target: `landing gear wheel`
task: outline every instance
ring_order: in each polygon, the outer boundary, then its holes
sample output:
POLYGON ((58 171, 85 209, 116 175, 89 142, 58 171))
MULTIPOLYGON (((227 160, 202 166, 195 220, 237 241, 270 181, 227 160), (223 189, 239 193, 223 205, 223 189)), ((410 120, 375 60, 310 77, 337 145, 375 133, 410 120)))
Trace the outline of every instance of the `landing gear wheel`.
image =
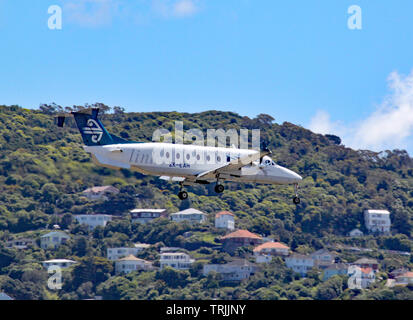
POLYGON ((215 189, 215 192, 218 193, 223 193, 225 189, 225 187, 221 184, 217 184, 214 189, 215 189))
POLYGON ((294 205, 295 204, 297 205, 300 204, 300 198, 296 196, 296 197, 293 198, 294 205))
POLYGON ((181 199, 179 200, 186 200, 188 197, 188 193, 185 191, 181 191, 178 193, 178 197, 181 199))

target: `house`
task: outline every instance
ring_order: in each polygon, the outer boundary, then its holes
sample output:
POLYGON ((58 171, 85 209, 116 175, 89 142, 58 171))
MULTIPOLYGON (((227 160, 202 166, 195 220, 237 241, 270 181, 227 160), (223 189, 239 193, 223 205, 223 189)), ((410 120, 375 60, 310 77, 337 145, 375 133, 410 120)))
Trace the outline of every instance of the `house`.
POLYGON ((35 241, 33 239, 25 238, 20 238, 16 239, 10 240, 6 242, 6 248, 11 249, 11 248, 16 249, 25 249, 29 247, 31 247, 35 245, 35 241))
POLYGON ((231 233, 221 238, 223 244, 223 248, 225 252, 233 253, 238 247, 249 246, 256 246, 262 243, 262 237, 259 236, 246 230, 238 230, 231 233))
POLYGON ((300 274, 301 276, 305 276, 309 270, 311 270, 314 266, 314 261, 312 257, 308 255, 304 255, 295 253, 285 258, 285 262, 287 267, 291 269, 295 272, 300 274))
MULTIPOLYGON (((375 273, 373 269, 371 268, 360 268, 360 271, 355 274, 355 275, 349 278, 350 282, 351 280, 355 281, 356 288, 359 287, 360 289, 364 289, 368 288, 371 284, 375 282, 375 273)), ((350 284, 349 287, 351 287, 350 284)))
POLYGON ((46 269, 50 267, 55 266, 62 268, 62 269, 67 268, 77 263, 76 261, 65 259, 51 259, 53 260, 43 261, 42 263, 43 267, 47 268, 46 269))
POLYGON ((152 220, 163 217, 167 217, 167 213, 166 209, 135 209, 130 211, 131 219, 132 219, 132 223, 138 223, 145 224, 152 221, 152 220))
POLYGON ((317 251, 309 255, 314 261, 314 265, 322 269, 323 269, 329 266, 335 262, 335 259, 338 255, 330 252, 326 249, 321 249, 317 251))
POLYGON ((235 218, 234 214, 228 211, 220 211, 222 212, 218 212, 215 216, 215 227, 217 228, 221 228, 225 229, 234 230, 235 226, 235 223, 234 218, 235 218))
POLYGON ((206 276, 210 273, 213 272, 220 274, 221 280, 226 281, 241 281, 247 279, 251 276, 255 274, 256 270, 257 269, 255 265, 251 263, 246 260, 235 260, 226 264, 208 264, 204 265, 203 270, 203 275, 206 276))
POLYGON ((371 268, 375 271, 377 271, 379 267, 378 261, 376 259, 362 258, 357 260, 353 263, 351 264, 354 265, 358 266, 361 268, 371 268))
POLYGON ((106 226, 108 222, 112 220, 112 216, 111 215, 101 214, 95 214, 91 215, 76 215, 74 216, 77 221, 81 224, 87 225, 90 229, 94 229, 98 226, 104 227, 106 226))
POLYGON ((195 260, 193 259, 187 254, 183 252, 166 252, 160 254, 160 268, 162 269, 167 266, 180 270, 185 270, 189 269, 195 260))
POLYGON ((369 232, 374 233, 379 233, 386 234, 390 232, 391 223, 390 216, 390 212, 386 210, 365 210, 364 213, 365 225, 369 232))
POLYGON ((257 263, 266 263, 271 261, 274 255, 275 256, 280 256, 284 257, 289 255, 289 247, 279 242, 267 242, 258 246, 253 250, 255 258, 257 263))
POLYGON ((127 273, 125 274, 135 271, 142 271, 140 270, 146 271, 153 270, 153 266, 151 262, 141 259, 137 258, 133 255, 129 255, 127 256, 117 260, 115 263, 115 272, 118 274, 123 273, 127 273))
POLYGON ((177 247, 161 247, 160 249, 160 253, 177 252, 185 252, 185 249, 177 247))
POLYGON ((98 186, 90 188, 89 188, 83 191, 82 194, 91 200, 108 200, 108 195, 111 194, 118 194, 120 191, 116 188, 112 186, 98 186))
POLYGON ((10 297, 10 296, 3 292, 0 292, 0 301, 9 301, 14 300, 14 299, 10 297))
POLYGON ((408 271, 396 277, 395 285, 407 285, 412 284, 413 286, 413 272, 408 271))
POLYGON ((150 245, 148 244, 135 244, 134 247, 126 247, 108 248, 107 250, 107 254, 108 260, 115 261, 120 259, 121 258, 131 255, 135 256, 141 251, 146 248, 150 247, 150 245))
POLYGON ((400 276, 404 274, 409 271, 408 269, 404 268, 399 268, 397 269, 396 269, 389 273, 389 278, 391 279, 395 279, 400 276))
POLYGON ((176 213, 172 213, 170 216, 171 220, 175 222, 180 222, 187 221, 191 223, 202 223, 206 220, 207 214, 193 208, 190 208, 176 213))
POLYGON ((334 263, 324 269, 323 276, 323 281, 325 281, 332 277, 336 275, 347 275, 348 273, 348 264, 342 263, 334 263))
POLYGON ((360 237, 364 235, 364 233, 360 230, 356 228, 349 232, 349 236, 352 237, 360 237))
POLYGON ((63 232, 59 231, 53 231, 41 236, 41 248, 44 249, 55 249, 59 247, 61 245, 67 242, 70 238, 70 236, 63 232))

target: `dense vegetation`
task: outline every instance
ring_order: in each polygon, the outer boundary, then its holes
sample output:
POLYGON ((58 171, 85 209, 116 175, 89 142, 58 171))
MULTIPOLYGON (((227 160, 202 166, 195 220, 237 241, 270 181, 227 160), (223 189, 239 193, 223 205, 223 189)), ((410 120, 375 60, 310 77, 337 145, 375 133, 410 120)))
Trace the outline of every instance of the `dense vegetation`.
MULTIPOLYGON (((173 132, 175 120, 184 121, 184 130, 195 128, 206 132, 207 128, 261 129, 261 138, 267 142, 277 163, 300 173, 304 179, 300 187, 301 205, 292 204, 293 187, 256 185, 226 184, 227 190, 221 195, 216 195, 212 186, 189 187, 190 199, 182 202, 177 197, 179 185, 125 170, 117 171, 96 166, 82 148, 81 138, 72 121, 63 129, 55 127, 55 113, 84 107, 62 108, 53 104, 41 106, 39 110, 29 110, 14 106, 0 106, 0 290, 20 299, 84 299, 100 295, 107 299, 299 299, 361 299, 413 299, 413 292, 411 287, 391 289, 384 287, 386 272, 373 288, 364 292, 347 289, 347 278, 336 276, 323 283, 316 271, 303 280, 286 268, 280 258, 265 266, 252 278, 237 285, 221 283, 214 274, 204 278, 201 273, 203 262, 226 262, 231 258, 217 249, 217 238, 224 233, 213 228, 213 214, 225 209, 236 214, 236 226, 287 243, 295 251, 304 253, 341 244, 372 248, 368 256, 379 259, 382 271, 389 271, 401 266, 413 267, 411 258, 389 253, 385 250, 411 251, 413 244, 411 230, 413 214, 413 160, 405 151, 397 150, 383 152, 355 151, 342 145, 339 137, 319 135, 291 123, 278 124, 267 114, 252 119, 230 112, 209 111, 197 114, 187 114, 174 112, 126 113, 119 107, 111 108, 97 103, 103 112, 102 120, 109 131, 123 138, 139 141, 151 141, 153 131, 162 127, 173 132), (113 264, 105 258, 107 247, 130 245, 137 242, 151 243, 155 246, 144 251, 140 257, 153 261, 157 260, 160 245, 184 247, 197 261, 190 271, 165 270, 130 274, 126 276, 114 276, 113 264), (191 206, 210 214, 209 222, 200 227, 160 220, 149 225, 131 224, 127 211, 135 207, 166 208, 171 213, 191 206), (4 241, 22 236, 36 239, 55 223, 70 232, 72 239, 55 251, 36 248, 19 251, 3 248, 4 241), (391 212, 392 234, 387 236, 367 236, 356 239, 345 237, 351 229, 358 228, 364 232, 363 209, 387 209, 391 212), (41 266, 41 261, 53 258, 77 259, 81 263, 65 272, 63 290, 51 291, 46 288, 48 274, 41 266), (105 227, 91 231, 75 222, 72 215, 92 212, 113 214, 119 217, 105 227), (103 203, 89 201, 80 195, 82 190, 97 185, 114 185, 121 192, 103 203), (183 236, 191 230, 191 236, 183 236)), ((251 249, 237 250, 237 255, 248 258, 251 249)), ((355 254, 343 252, 343 257, 351 262, 357 258, 355 254)))

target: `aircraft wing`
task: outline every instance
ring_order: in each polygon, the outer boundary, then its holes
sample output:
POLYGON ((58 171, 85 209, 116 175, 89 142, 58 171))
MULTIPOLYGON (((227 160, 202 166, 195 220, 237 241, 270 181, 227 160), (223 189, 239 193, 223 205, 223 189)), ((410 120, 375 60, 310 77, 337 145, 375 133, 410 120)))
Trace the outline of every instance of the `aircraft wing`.
POLYGON ((159 179, 172 182, 182 182, 186 180, 186 178, 184 177, 174 177, 166 176, 163 176, 159 177, 159 179))
POLYGON ((245 166, 249 165, 253 162, 260 159, 265 156, 271 154, 271 151, 267 150, 259 152, 240 158, 236 159, 216 169, 215 169, 201 173, 195 178, 202 180, 215 179, 217 174, 233 172, 240 169, 245 166))

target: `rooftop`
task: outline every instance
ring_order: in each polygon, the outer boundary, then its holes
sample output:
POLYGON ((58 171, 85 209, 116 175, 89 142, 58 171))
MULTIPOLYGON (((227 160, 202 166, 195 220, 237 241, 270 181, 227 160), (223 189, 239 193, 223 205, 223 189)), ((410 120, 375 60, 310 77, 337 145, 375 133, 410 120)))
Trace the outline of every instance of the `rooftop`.
POLYGON ((43 261, 43 263, 76 263, 76 261, 65 259, 53 259, 51 260, 43 261))
POLYGON ((41 236, 41 238, 45 237, 56 236, 60 236, 64 237, 69 238, 71 237, 65 233, 61 231, 53 231, 49 232, 41 236))
POLYGON ((118 261, 135 261, 148 262, 148 261, 141 259, 138 258, 132 255, 129 255, 125 257, 117 260, 118 261))
POLYGON ((234 232, 233 232, 221 238, 221 239, 226 240, 224 239, 239 238, 245 238, 256 239, 261 240, 263 238, 259 236, 246 230, 239 230, 234 232))
POLYGON ((166 209, 134 209, 129 212, 131 213, 140 213, 144 212, 147 213, 145 212, 156 213, 162 213, 166 211, 166 209))
POLYGON ((387 210, 378 210, 372 209, 368 209, 366 210, 365 211, 365 212, 373 214, 389 214, 391 213, 387 210))
POLYGON ((267 242, 265 243, 260 245, 253 249, 254 252, 259 252, 264 249, 289 249, 289 247, 279 242, 267 242))
POLYGON ((399 276, 400 277, 404 277, 413 278, 413 272, 409 271, 399 276))
POLYGON ((378 261, 375 259, 365 258, 361 258, 357 260, 353 263, 356 264, 378 264, 378 261))
POLYGON ((118 192, 120 191, 116 188, 112 186, 98 186, 90 188, 89 188, 83 191, 83 193, 87 193, 91 192, 95 193, 106 192, 118 192))
POLYGON ((222 212, 218 212, 215 217, 217 218, 221 216, 228 215, 235 217, 236 216, 232 213, 228 211, 220 211, 222 212))
POLYGON ((196 214, 207 215, 207 214, 199 210, 192 208, 190 208, 188 209, 171 214, 174 215, 189 215, 196 214))
POLYGON ((365 274, 368 274, 372 272, 374 270, 371 268, 361 268, 361 272, 365 274))

